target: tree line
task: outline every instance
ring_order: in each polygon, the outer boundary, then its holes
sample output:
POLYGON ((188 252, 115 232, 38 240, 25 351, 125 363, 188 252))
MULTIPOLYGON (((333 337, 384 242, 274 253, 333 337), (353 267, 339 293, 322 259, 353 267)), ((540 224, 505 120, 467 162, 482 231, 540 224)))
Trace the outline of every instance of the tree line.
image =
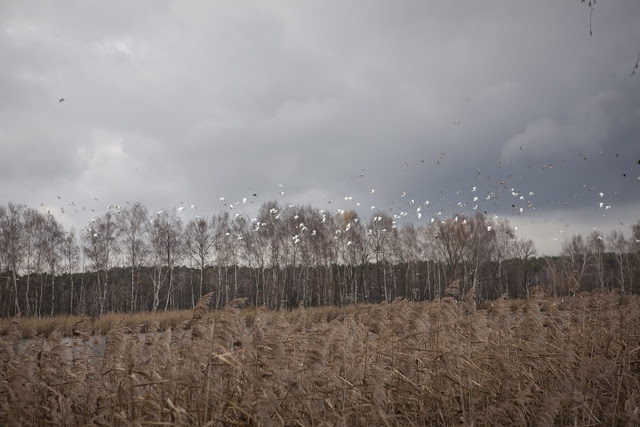
POLYGON ((598 289, 637 293, 640 289, 640 221, 632 227, 630 239, 617 230, 605 236, 595 231, 585 238, 578 234, 565 241, 560 256, 539 258, 532 240, 517 236, 508 219, 493 219, 480 212, 419 224, 397 221, 402 217, 379 211, 362 221, 356 211, 327 212, 304 205, 280 205, 276 200, 262 204, 255 218, 227 212, 183 221, 180 208, 151 213, 140 203, 114 208, 95 218, 81 230, 65 230, 53 216, 20 204, 0 205, 0 315, 54 316, 58 314, 101 315, 109 311, 126 312, 192 308, 201 295, 214 291, 212 306, 219 307, 241 297, 249 304, 276 309, 320 305, 338 305, 390 301, 400 297, 415 300, 430 300, 443 296, 446 291, 462 294, 475 285, 478 299, 494 299, 505 293, 511 298, 527 298, 531 286, 540 286, 551 295, 567 295, 573 292, 598 289))

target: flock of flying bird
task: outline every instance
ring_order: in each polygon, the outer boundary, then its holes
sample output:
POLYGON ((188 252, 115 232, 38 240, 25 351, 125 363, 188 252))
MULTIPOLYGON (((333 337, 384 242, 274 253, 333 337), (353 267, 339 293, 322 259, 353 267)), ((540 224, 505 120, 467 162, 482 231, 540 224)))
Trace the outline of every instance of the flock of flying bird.
MULTIPOLYGON (((478 168, 475 174, 478 182, 471 186, 463 186, 455 191, 456 201, 448 199, 449 193, 440 189, 440 197, 434 200, 413 198, 405 191, 398 193, 399 199, 388 201, 382 210, 367 201, 380 200, 375 188, 368 186, 366 191, 359 191, 360 197, 349 194, 332 206, 342 204, 342 207, 318 210, 320 221, 325 222, 328 214, 332 212, 343 216, 347 210, 364 210, 372 215, 371 220, 375 222, 383 220, 379 213, 386 210, 392 218, 393 229, 402 220, 433 223, 444 220, 449 216, 455 221, 467 222, 465 218, 477 210, 496 219, 502 216, 538 215, 536 211, 536 192, 531 190, 521 191, 518 187, 523 184, 521 176, 515 177, 510 174, 503 176, 493 176, 478 168), (506 197, 509 201, 504 203, 506 197)), ((244 206, 259 200, 257 193, 251 192, 234 202, 230 202, 223 196, 218 199, 221 209, 236 210, 234 220, 244 214, 249 219, 248 212, 255 211, 255 207, 244 206)), ((595 192, 597 199, 593 206, 595 212, 607 212, 613 207, 604 191, 599 191, 595 186, 583 184, 581 189, 595 192)), ((302 221, 297 228, 297 234, 290 236, 294 244, 300 242, 303 235, 315 236, 318 230, 310 230, 302 221)), ((195 203, 188 205, 182 203, 175 209, 177 214, 186 214, 190 210, 196 218, 202 217, 203 213, 195 203)), ((101 210, 95 206, 89 207, 77 205, 74 201, 67 204, 67 208, 74 209, 76 213, 89 210, 97 214, 101 210)), ((278 184, 269 198, 286 200, 287 194, 283 184, 278 184)), ((351 176, 351 180, 366 180, 368 176, 366 169, 361 169, 351 176)), ((257 231, 266 224, 253 217, 250 221, 253 225, 253 230, 257 231)), ((497 163, 494 168, 501 170, 509 166, 510 160, 506 159, 497 163)), ((345 227, 335 231, 337 240, 339 234, 348 232, 352 226, 350 221, 345 227)), ((548 163, 535 166, 529 165, 543 171, 553 169, 553 165, 548 163)), ((447 155, 440 152, 434 166, 442 165, 447 155)), ((122 205, 106 205, 106 211, 113 210, 117 213, 121 211, 122 205)), ((274 208, 270 212, 275 220, 279 219, 282 212, 274 208)), ((408 172, 410 168, 409 163, 403 163, 400 168, 401 172, 408 172)), ((284 203, 282 209, 293 208, 294 204, 284 203)), ((588 157, 580 152, 579 158, 585 161, 588 157)), ((415 163, 420 166, 425 165, 425 160, 420 160, 415 163)), ((65 207, 60 205, 60 213, 65 214, 65 207)), ((629 172, 624 170, 621 177, 626 178, 629 172)), ((568 201, 559 201, 555 203, 569 205, 568 201)), ((163 214, 163 209, 153 212, 157 215, 163 214)), ((235 239, 241 240, 244 236, 236 234, 235 239)), ((578 193, 573 193, 573 198, 578 199, 578 193)), ((559 235, 564 235, 564 230, 558 230, 559 235)), ((491 232, 492 226, 488 225, 486 230, 491 232)), ((560 167, 568 163, 564 159, 560 167)), ((98 198, 94 196, 94 202, 99 202, 98 198)), ((149 221, 154 222, 154 214, 149 221)), ((558 240, 558 236, 554 236, 552 240, 558 240)), ((640 171, 640 159, 637 164, 640 171)), ((637 182, 640 186, 640 175, 637 182)), ((207 208, 207 212, 215 211, 207 208)), ((565 229, 570 226, 566 222, 565 229)), ((370 228, 367 233, 373 233, 370 228)), ((601 151, 600 155, 607 154, 601 151)), ((614 153, 614 157, 620 157, 614 153)))
MULTIPOLYGON (((494 175, 480 169, 475 172, 476 184, 469 186, 464 186, 452 191, 440 190, 440 197, 432 200, 421 198, 423 189, 413 192, 419 195, 411 196, 405 191, 399 192, 399 199, 389 200, 382 209, 364 201, 380 201, 382 196, 370 185, 367 191, 359 191, 360 197, 349 194, 339 201, 345 206, 339 208, 318 210, 320 221, 325 222, 331 211, 343 216, 347 210, 357 210, 364 209, 372 215, 371 220, 377 222, 383 220, 378 212, 387 211, 392 218, 392 227, 396 227, 400 220, 426 221, 432 223, 443 221, 448 217, 466 222, 464 218, 476 211, 480 211, 497 219, 499 215, 514 217, 525 215, 537 216, 536 191, 530 190, 523 191, 519 189, 523 182, 523 177, 508 172, 512 170, 524 175, 523 170, 552 171, 554 166, 550 163, 540 164, 530 164, 524 168, 511 168, 513 164, 509 158, 494 164, 497 171, 494 175), (448 200, 449 195, 453 194, 455 190, 456 200, 448 200)), ((235 219, 257 209, 245 205, 259 201, 257 193, 252 192, 234 202, 227 201, 224 197, 219 197, 221 208, 240 211, 234 215, 235 219)), ((89 213, 92 217, 104 211, 98 207, 99 198, 94 196, 92 204, 81 205, 73 201, 59 207, 59 211, 62 215, 89 213)), ((604 215, 613 207, 608 194, 592 185, 583 184, 580 191, 593 191, 597 197, 593 205, 594 212, 604 215)), ((191 203, 188 210, 183 201, 175 210, 177 214, 184 215, 193 210, 195 218, 203 216, 199 206, 191 203)), ((297 244, 303 234, 316 235, 316 230, 310 230, 301 222, 298 228, 298 233, 290 238, 297 244)), ((269 200, 287 198, 283 184, 278 184, 274 192, 268 196, 269 200)), ((355 181, 367 181, 368 175, 366 169, 361 169, 350 177, 355 181)), ((440 152, 434 162, 436 167, 445 163, 446 153, 440 152)), ((258 231, 265 224, 252 217, 253 230, 258 231)), ((121 212, 122 205, 106 205, 106 211, 121 212)), ((56 216, 58 212, 42 202, 39 207, 56 216)), ((403 174, 415 168, 405 161, 400 169, 403 174)), ((273 207, 269 213, 278 221, 282 212, 273 207)), ((343 229, 336 230, 336 234, 347 232, 353 227, 349 221, 343 229)), ((579 160, 585 161, 590 158, 591 154, 578 153, 579 160)), ((606 153, 601 151, 593 155, 612 155, 615 159, 621 156, 617 153, 606 153)), ((624 180, 630 175, 628 169, 618 171, 624 180)), ((431 165, 422 158, 415 163, 421 167, 431 165)), ((569 200, 555 200, 558 205, 569 205, 569 200)), ((576 200, 580 197, 577 189, 571 197, 576 200)), ((558 167, 566 166, 568 161, 562 160, 558 167)), ((295 207, 291 203, 283 205, 285 209, 295 207)), ((461 121, 454 121, 452 125, 461 126, 461 121)), ((161 215, 164 210, 157 210, 154 215, 161 215)), ((638 162, 636 172, 640 172, 640 159, 638 162)), ((206 209, 207 213, 214 213, 214 209, 206 209)), ((144 170, 139 166, 136 171, 140 173, 144 170)), ((149 221, 153 222, 156 218, 152 215, 149 221)), ((65 102, 65 98, 60 98, 59 103, 65 102)), ((62 196, 58 196, 58 201, 62 202, 62 196)), ((389 194, 388 189, 381 194, 389 194)), ((559 230, 559 234, 564 234, 564 230, 559 230)), ((241 240, 242 236, 238 234, 237 239, 241 240)), ((640 174, 637 179, 640 186, 640 174)), ((89 223, 95 222, 95 216, 89 223)), ((618 195, 614 191, 613 198, 618 195)), ((570 226, 566 222, 565 229, 570 226)), ((547 200, 547 205, 553 201, 547 200)), ((491 225, 486 228, 491 231, 491 225)), ((525 150, 520 146, 519 151, 525 150)))

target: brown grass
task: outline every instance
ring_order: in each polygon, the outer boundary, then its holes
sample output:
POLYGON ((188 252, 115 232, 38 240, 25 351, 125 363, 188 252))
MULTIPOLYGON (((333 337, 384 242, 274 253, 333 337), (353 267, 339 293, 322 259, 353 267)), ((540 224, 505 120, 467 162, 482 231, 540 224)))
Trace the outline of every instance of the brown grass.
POLYGON ((96 339, 89 333, 98 330, 88 319, 70 326, 76 333, 71 343, 64 341, 60 329, 54 330, 47 339, 21 340, 24 319, 13 319, 0 340, 0 356, 4 362, 0 375, 0 425, 84 424, 258 425, 639 425, 640 397, 640 299, 613 294, 581 294, 558 302, 535 291, 524 305, 498 299, 485 310, 477 310, 472 291, 457 302, 450 296, 432 303, 403 301, 355 308, 269 312, 262 309, 208 311, 208 298, 203 298, 189 317, 162 329, 159 317, 144 325, 116 318, 104 321, 108 328, 104 357, 92 357, 90 350, 96 339))

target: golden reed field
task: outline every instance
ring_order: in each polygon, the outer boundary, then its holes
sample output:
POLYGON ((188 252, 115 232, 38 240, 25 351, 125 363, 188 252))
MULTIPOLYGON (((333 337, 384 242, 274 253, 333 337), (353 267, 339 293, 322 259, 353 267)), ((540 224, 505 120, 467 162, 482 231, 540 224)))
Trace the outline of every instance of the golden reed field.
POLYGON ((326 425, 414 425, 537 426, 570 425, 586 426, 607 425, 631 426, 640 424, 640 299, 613 293, 584 293, 559 301, 535 292, 527 302, 515 306, 500 298, 479 311, 470 293, 459 302, 450 297, 432 302, 397 301, 390 304, 363 306, 329 317, 326 311, 300 308, 292 313, 256 310, 249 325, 239 310, 232 307, 214 313, 207 308, 211 294, 201 299, 189 320, 161 331, 157 322, 149 327, 130 328, 119 322, 107 332, 104 353, 100 349, 101 335, 92 335, 86 321, 77 321, 72 338, 63 338, 59 328, 47 337, 22 339, 19 319, 13 319, 0 340, 0 425, 188 425, 192 426, 285 425, 317 426, 326 425))

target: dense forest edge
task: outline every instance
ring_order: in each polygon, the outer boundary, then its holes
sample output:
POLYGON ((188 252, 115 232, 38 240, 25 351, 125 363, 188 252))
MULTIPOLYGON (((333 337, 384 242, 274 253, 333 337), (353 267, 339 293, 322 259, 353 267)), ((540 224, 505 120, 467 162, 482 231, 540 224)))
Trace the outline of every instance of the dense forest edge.
POLYGON ((305 205, 281 205, 275 201, 263 204, 255 218, 226 212, 210 217, 197 217, 183 222, 180 208, 150 213, 140 202, 113 208, 91 220, 83 230, 66 230, 53 216, 20 204, 0 205, 0 317, 69 315, 99 317, 109 313, 153 312, 192 309, 203 294, 212 293, 211 308, 222 308, 235 299, 246 305, 277 310, 305 306, 344 306, 397 300, 429 301, 445 296, 445 290, 453 284, 461 296, 474 286, 477 301, 494 300, 505 293, 509 299, 528 298, 534 286, 553 298, 593 290, 638 294, 640 290, 640 221, 631 227, 631 238, 616 230, 606 235, 594 230, 588 237, 577 234, 566 238, 560 256, 538 257, 533 241, 519 236, 506 218, 492 218, 480 212, 420 224, 402 222, 382 211, 375 212, 370 218, 361 220, 355 211, 328 212, 305 205))

